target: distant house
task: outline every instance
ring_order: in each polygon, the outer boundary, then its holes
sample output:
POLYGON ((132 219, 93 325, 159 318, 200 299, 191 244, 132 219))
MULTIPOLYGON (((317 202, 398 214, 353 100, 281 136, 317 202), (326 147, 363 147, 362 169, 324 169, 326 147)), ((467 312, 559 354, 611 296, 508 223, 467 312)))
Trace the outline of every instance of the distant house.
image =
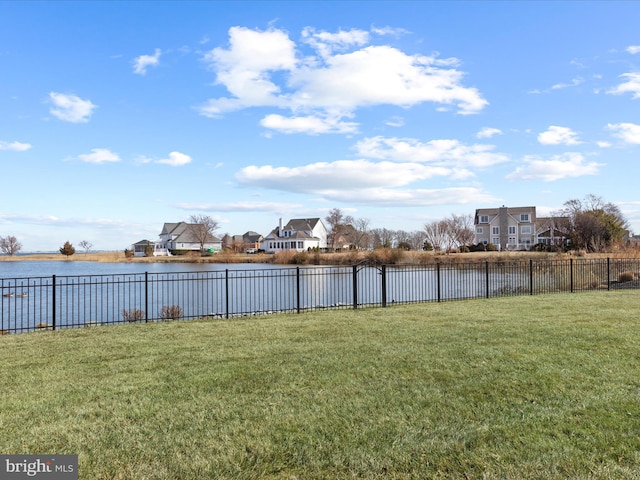
POLYGON ((268 253, 273 253, 285 250, 296 251, 300 252, 315 248, 322 249, 326 249, 327 245, 327 231, 325 226, 320 218, 306 218, 302 219, 292 219, 284 226, 281 218, 279 224, 272 232, 265 237, 262 243, 262 248, 268 253))
POLYGON ((503 206, 498 208, 476 209, 474 220, 475 232, 474 243, 494 244, 499 250, 528 250, 538 242, 537 231, 536 206, 510 207, 503 206))
POLYGON ((214 236, 208 234, 203 245, 198 237, 197 233, 198 224, 191 224, 184 222, 179 222, 175 223, 165 223, 160 234, 160 240, 156 247, 156 255, 167 255, 173 251, 200 251, 203 246, 205 251, 216 252, 222 250, 222 241, 214 236))
POLYGON ((148 240, 142 240, 137 242, 132 245, 133 254, 137 257, 142 257, 147 256, 148 250, 153 256, 155 253, 156 243, 148 240))
POLYGON ((570 230, 570 221, 568 217, 537 217, 536 227, 537 243, 557 247, 565 247, 569 242, 568 237, 570 230))
POLYGON ((225 235, 222 239, 222 247, 225 249, 231 250, 235 252, 239 252, 256 251, 261 249, 261 245, 264 238, 261 234, 253 231, 249 231, 242 235, 225 235))

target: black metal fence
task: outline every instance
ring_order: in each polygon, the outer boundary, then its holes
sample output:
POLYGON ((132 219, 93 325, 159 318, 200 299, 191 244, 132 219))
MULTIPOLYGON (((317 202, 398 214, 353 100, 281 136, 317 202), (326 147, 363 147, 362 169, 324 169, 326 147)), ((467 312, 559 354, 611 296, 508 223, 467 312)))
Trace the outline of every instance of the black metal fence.
POLYGON ((503 261, 422 265, 384 265, 365 262, 352 266, 330 267, 289 267, 265 269, 178 273, 157 273, 11 278, 0 279, 0 334, 28 331, 126 323, 201 318, 227 318, 283 312, 300 312, 330 308, 353 308, 477 298, 620 288, 640 288, 640 259, 574 259, 562 260, 534 259, 523 261, 503 261))

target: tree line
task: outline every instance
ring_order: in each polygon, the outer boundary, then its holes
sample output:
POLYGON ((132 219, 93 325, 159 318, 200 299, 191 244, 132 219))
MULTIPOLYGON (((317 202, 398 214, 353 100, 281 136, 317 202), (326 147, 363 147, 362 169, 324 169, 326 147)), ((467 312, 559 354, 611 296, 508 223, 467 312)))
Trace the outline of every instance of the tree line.
MULTIPOLYGON (((369 228, 370 220, 365 218, 355 218, 344 214, 339 208, 333 208, 325 218, 328 229, 328 249, 339 250, 346 248, 364 249, 379 248, 399 248, 407 250, 432 250, 446 252, 492 249, 492 245, 474 245, 475 229, 473 214, 450 215, 442 219, 425 223, 422 230, 411 231, 391 230, 384 228, 369 228)), ((583 199, 572 199, 565 202, 562 208, 550 214, 548 225, 560 241, 555 245, 542 245, 532 246, 536 250, 549 249, 558 250, 577 249, 589 252, 603 252, 623 244, 629 234, 627 221, 618 206, 590 193, 583 199)))
MULTIPOLYGON (((328 248, 332 250, 386 248, 398 248, 406 250, 432 250, 446 252, 488 248, 483 245, 473 245, 474 235, 474 218, 472 214, 450 215, 442 219, 424 223, 422 230, 407 231, 382 228, 370 228, 370 218, 355 218, 346 214, 339 208, 333 208, 324 219, 328 228, 328 248)), ((548 246, 534 246, 534 248, 579 249, 589 252, 602 252, 622 244, 628 235, 629 225, 618 206, 590 193, 583 199, 572 199, 565 202, 562 208, 550 215, 550 226, 561 240, 563 244, 548 246)), ((203 252, 205 243, 218 230, 219 225, 212 217, 205 215, 192 215, 189 220, 191 232, 200 244, 203 252)), ((11 256, 21 251, 22 245, 14 235, 0 237, 0 253, 11 256)), ((75 254, 75 247, 68 241, 59 249, 61 254, 69 256, 75 254)), ((93 245, 84 239, 79 244, 88 254, 93 245)))

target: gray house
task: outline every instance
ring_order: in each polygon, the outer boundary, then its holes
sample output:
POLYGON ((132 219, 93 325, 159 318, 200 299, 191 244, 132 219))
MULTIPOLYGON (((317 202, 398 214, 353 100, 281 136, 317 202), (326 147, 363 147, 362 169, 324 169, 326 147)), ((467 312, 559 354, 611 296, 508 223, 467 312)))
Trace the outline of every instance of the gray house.
POLYGON ((476 209, 474 221, 475 231, 474 243, 494 244, 500 250, 528 250, 538 242, 536 227, 537 223, 535 206, 517 207, 509 207, 503 206, 498 208, 476 209))
POLYGON ((175 223, 165 223, 160 234, 160 240, 156 246, 155 255, 169 255, 172 250, 185 251, 183 250, 196 251, 200 251, 202 247, 204 251, 217 252, 222 250, 222 241, 216 237, 211 235, 206 235, 203 245, 201 239, 198 233, 199 224, 191 224, 184 222, 179 222, 175 223))

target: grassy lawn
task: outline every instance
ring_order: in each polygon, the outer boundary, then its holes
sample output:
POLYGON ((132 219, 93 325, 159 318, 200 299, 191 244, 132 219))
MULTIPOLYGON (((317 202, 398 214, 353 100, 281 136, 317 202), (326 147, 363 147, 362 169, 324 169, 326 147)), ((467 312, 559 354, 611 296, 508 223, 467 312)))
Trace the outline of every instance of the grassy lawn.
POLYGON ((224 321, 199 321, 115 326, 0 336, 0 453, 79 453, 80 479, 264 479, 567 478, 638 478, 640 472, 640 295, 637 290, 493 299, 273 316, 224 321))

